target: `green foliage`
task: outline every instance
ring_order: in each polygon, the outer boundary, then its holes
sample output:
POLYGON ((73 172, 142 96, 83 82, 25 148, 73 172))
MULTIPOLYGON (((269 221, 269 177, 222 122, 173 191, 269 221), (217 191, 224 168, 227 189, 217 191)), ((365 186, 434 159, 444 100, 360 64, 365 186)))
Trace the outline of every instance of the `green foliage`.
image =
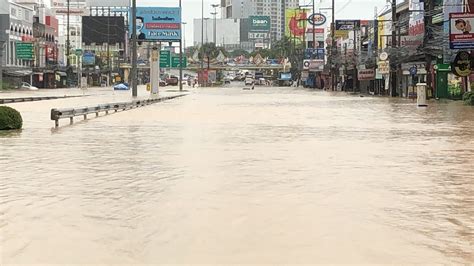
POLYGON ((469 105, 474 106, 474 92, 472 91, 470 92, 466 92, 463 96, 463 100, 466 105, 469 105))
POLYGON ((23 121, 20 113, 16 110, 10 107, 6 106, 0 106, 0 130, 4 130, 21 129, 22 127, 23 121))
POLYGON ((0 82, 2 82, 2 90, 10 90, 15 89, 15 86, 11 83, 5 80, 1 81, 0 82))

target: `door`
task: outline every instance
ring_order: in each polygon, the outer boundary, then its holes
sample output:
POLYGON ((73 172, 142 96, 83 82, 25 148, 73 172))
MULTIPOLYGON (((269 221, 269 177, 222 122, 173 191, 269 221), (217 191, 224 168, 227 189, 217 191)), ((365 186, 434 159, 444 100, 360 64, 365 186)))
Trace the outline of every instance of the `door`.
POLYGON ((449 97, 448 88, 448 72, 444 71, 437 71, 436 74, 436 98, 447 98, 449 97))

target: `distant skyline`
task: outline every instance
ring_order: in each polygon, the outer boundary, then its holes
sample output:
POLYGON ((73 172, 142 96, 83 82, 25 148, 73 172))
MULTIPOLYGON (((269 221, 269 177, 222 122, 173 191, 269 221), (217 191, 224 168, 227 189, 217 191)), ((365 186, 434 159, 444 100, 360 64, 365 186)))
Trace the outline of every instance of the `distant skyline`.
MULTIPOLYGON (((374 19, 374 8, 377 7, 379 13, 387 5, 386 0, 336 0, 336 19, 374 19)), ((186 29, 186 42, 187 46, 193 45, 193 20, 196 18, 201 18, 201 0, 182 0, 183 13, 182 17, 183 21, 187 22, 186 29)), ((178 6, 179 2, 178 0, 164 0, 160 1, 152 0, 137 0, 137 6, 178 6)), ((220 4, 220 0, 204 0, 204 17, 212 17, 211 15, 212 9, 211 4, 220 4)), ((331 6, 331 0, 315 0, 317 8, 318 7, 326 8, 331 6)), ((300 0, 300 5, 308 5, 313 2, 310 0, 300 0)), ((322 13, 326 13, 330 22, 331 10, 322 10, 322 13)), ((218 19, 220 16, 220 9, 218 12, 218 19)))

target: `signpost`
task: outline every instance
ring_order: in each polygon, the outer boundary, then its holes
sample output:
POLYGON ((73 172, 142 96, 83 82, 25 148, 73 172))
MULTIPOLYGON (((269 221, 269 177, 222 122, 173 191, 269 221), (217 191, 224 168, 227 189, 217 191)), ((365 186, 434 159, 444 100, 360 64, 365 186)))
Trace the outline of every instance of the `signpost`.
POLYGON ((33 60, 34 56, 34 50, 33 43, 17 42, 16 45, 16 55, 17 59, 28 60, 33 60))
MULTIPOLYGON (((171 67, 174 68, 179 68, 180 66, 180 59, 179 55, 173 55, 171 58, 171 67)), ((183 61, 183 63, 182 68, 187 67, 187 59, 188 58, 184 57, 182 59, 183 61)))
POLYGON ((168 50, 161 50, 159 54, 159 60, 160 68, 169 68, 171 65, 171 52, 168 50))

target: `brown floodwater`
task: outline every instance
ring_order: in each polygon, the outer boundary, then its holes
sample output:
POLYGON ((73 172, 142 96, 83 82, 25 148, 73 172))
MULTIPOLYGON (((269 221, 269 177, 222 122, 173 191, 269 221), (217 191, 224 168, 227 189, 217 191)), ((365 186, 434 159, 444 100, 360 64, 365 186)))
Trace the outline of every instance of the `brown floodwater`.
POLYGON ((59 129, 53 129, 53 122, 49 120, 49 110, 54 107, 79 106, 128 98, 129 93, 100 90, 87 97, 13 104, 24 116, 24 129, 20 132, 0 133, 0 264, 175 264, 354 263, 474 263, 474 109, 459 102, 430 102, 429 108, 417 108, 413 102, 401 99, 350 96, 341 94, 290 88, 264 88, 248 91, 236 87, 195 90, 185 97, 133 110, 78 122, 70 127, 65 119, 59 129))

